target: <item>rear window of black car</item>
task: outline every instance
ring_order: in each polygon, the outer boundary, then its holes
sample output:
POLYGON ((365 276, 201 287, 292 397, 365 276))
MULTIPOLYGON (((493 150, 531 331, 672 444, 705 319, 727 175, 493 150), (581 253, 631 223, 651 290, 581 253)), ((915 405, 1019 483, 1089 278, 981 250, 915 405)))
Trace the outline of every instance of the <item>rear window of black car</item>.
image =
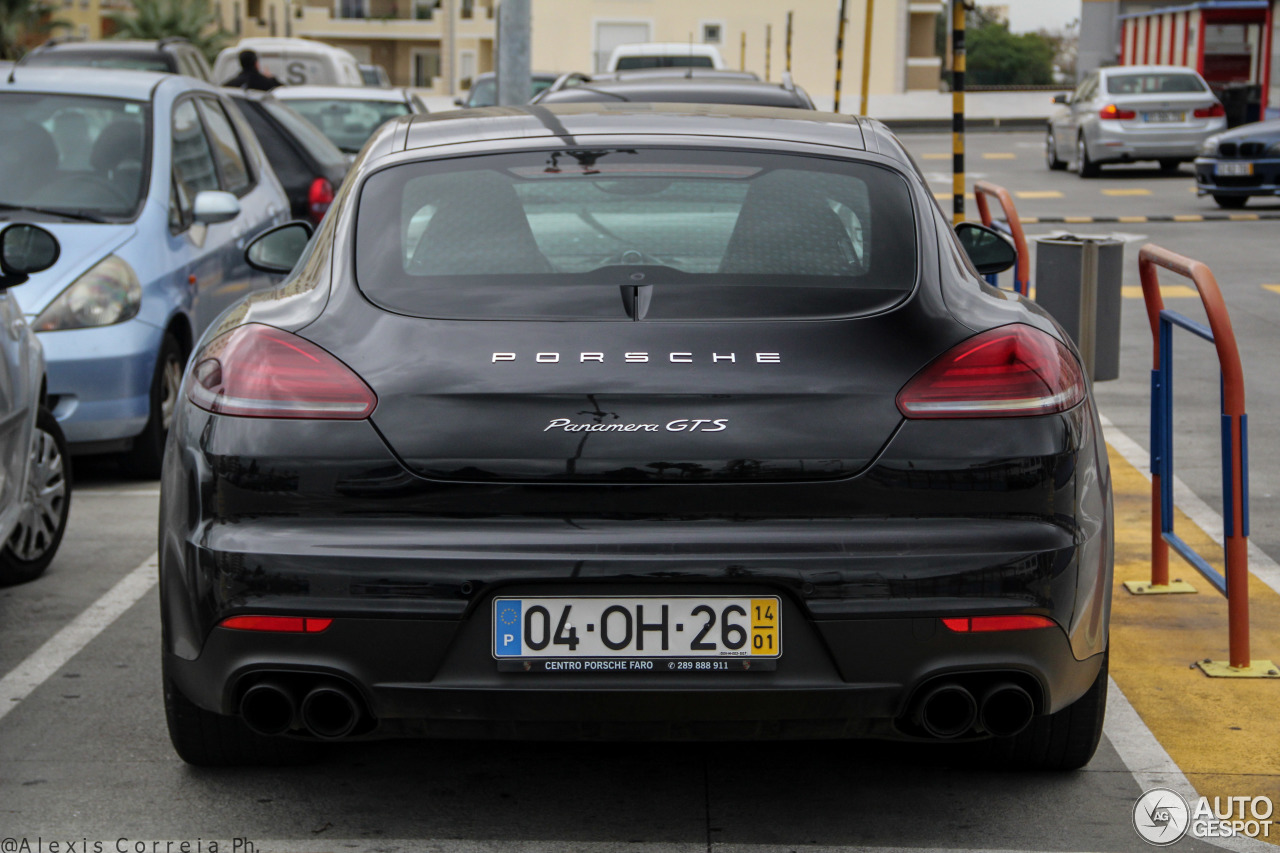
POLYGON ((371 176, 362 187, 357 224, 356 273, 360 289, 377 304, 400 313, 443 318, 627 320, 810 318, 851 315, 881 310, 902 300, 915 286, 917 259, 915 220, 908 185, 899 173, 873 164, 813 157, 736 151, 592 148, 481 156, 396 165, 371 176))

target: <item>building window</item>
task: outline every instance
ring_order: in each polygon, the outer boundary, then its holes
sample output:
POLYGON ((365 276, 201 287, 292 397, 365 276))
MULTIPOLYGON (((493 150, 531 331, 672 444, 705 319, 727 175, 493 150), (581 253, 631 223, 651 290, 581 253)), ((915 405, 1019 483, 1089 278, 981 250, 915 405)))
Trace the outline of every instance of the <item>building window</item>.
POLYGON ((702 25, 702 39, 703 43, 712 44, 720 44, 722 40, 722 25, 718 23, 708 23, 702 25))
POLYGON ((441 0, 414 0, 413 5, 413 18, 417 20, 432 20, 437 9, 439 8, 441 0))
POLYGON ((438 46, 413 51, 413 86, 421 88, 431 88, 435 78, 441 75, 441 52, 438 46))
POLYGON ((461 0, 460 11, 460 17, 464 19, 470 19, 474 17, 474 12, 475 4, 474 0, 461 0))
POLYGON ((367 0, 338 0, 338 7, 337 11, 340 18, 355 19, 362 19, 368 17, 368 7, 367 0))

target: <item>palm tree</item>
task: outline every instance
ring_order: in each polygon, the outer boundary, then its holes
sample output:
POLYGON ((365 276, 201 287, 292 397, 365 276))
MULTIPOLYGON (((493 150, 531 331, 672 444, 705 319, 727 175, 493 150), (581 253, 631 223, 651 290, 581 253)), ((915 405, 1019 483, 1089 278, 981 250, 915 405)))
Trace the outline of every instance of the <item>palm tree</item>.
MULTIPOLYGON (((134 0, 132 12, 121 11, 108 13, 105 17, 115 24, 114 38, 122 38, 150 40, 173 36, 185 37, 211 61, 232 36, 221 25, 208 0, 134 0)), ((11 0, 0 0, 2 4, 11 0)))
POLYGON ((70 26, 65 22, 53 19, 54 6, 45 0, 0 0, 0 59, 16 59, 25 53, 29 43, 44 41, 54 28, 70 26))

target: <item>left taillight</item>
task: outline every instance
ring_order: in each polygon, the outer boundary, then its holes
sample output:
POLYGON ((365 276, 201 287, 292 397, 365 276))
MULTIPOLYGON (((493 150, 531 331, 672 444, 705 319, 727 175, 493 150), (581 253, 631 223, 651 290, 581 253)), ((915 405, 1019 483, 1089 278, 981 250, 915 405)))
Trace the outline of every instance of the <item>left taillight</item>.
POLYGON ((296 335, 261 324, 246 324, 212 340, 195 356, 186 396, 198 407, 217 414, 244 417, 359 420, 368 417, 378 403, 375 394, 353 370, 328 352, 296 335))
POLYGON ((333 185, 326 177, 315 177, 309 187, 308 194, 309 215, 313 224, 319 224, 333 201, 335 196, 333 185))
POLYGON ((1012 324, 983 332, 958 344, 916 374, 898 394, 897 406, 906 418, 955 418, 1032 416, 1065 411, 1079 404, 1086 396, 1086 383, 1079 363, 1063 344, 1045 332, 1023 324, 1012 324))
POLYGON ((1219 102, 1215 102, 1211 107, 1195 109, 1193 112, 1194 118, 1214 118, 1225 117, 1225 109, 1223 104, 1219 102))
POLYGON ((1123 109, 1119 108, 1116 104, 1108 104, 1099 111, 1099 118, 1106 120, 1130 120, 1136 118, 1136 111, 1123 109))

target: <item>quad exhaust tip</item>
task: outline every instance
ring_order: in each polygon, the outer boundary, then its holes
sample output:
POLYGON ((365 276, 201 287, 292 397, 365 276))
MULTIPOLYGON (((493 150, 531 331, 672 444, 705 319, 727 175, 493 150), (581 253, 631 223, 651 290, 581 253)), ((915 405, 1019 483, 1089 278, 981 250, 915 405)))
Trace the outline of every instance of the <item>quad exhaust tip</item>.
POLYGON ((337 685, 323 684, 312 689, 303 700, 301 708, 302 723, 311 734, 321 739, 338 739, 346 736, 354 730, 360 718, 359 706, 350 692, 337 685))
POLYGON ((915 717, 917 723, 931 736, 942 739, 949 739, 959 736, 972 728, 978 716, 978 704, 971 692, 957 683, 949 682, 932 687, 919 701, 915 717))
POLYGON ((1030 724, 1035 712, 1035 704, 1028 692, 1016 684, 1005 682, 993 686, 987 690, 981 701, 978 721, 982 729, 994 736, 1001 737, 1009 737, 1019 734, 1030 724))
POLYGON ((245 691, 240 703, 240 713, 247 726, 258 735, 271 736, 282 734, 293 726, 297 711, 293 697, 283 686, 271 681, 262 681, 251 686, 245 691))

